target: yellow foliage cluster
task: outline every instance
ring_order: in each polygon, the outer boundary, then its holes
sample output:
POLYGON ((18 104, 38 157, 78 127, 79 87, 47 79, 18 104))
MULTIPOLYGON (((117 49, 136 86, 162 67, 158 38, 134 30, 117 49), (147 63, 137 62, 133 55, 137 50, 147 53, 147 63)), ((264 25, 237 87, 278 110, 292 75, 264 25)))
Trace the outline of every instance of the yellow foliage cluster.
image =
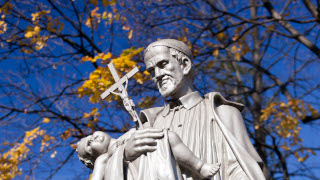
MULTIPOLYGON (((270 119, 270 121, 268 129, 277 136, 283 138, 283 143, 281 146, 281 148, 289 152, 291 149, 290 147, 296 146, 300 147, 299 150, 299 154, 297 150, 294 154, 299 162, 305 161, 308 156, 305 151, 309 152, 314 153, 311 149, 303 148, 302 144, 302 140, 300 137, 300 132, 301 128, 299 119, 303 118, 309 113, 317 113, 316 109, 314 109, 311 105, 307 105, 301 100, 296 99, 288 100, 288 103, 282 102, 273 102, 268 105, 263 111, 262 109, 262 114, 260 118, 260 122, 262 123, 270 119)), ((261 127, 257 124, 254 129, 258 129, 261 127)))
POLYGON ((94 133, 95 129, 94 123, 95 125, 98 121, 98 117, 100 116, 100 113, 99 113, 97 108, 94 107, 90 113, 84 113, 83 119, 84 118, 90 118, 90 119, 87 124, 87 127, 91 129, 92 133, 93 131, 94 133))
POLYGON ((17 175, 21 175, 21 169, 18 167, 23 159, 25 159, 30 150, 28 146, 32 146, 33 145, 32 141, 39 136, 43 136, 45 132, 46 131, 40 130, 40 126, 30 131, 26 131, 25 136, 22 143, 17 143, 10 149, 6 152, 2 154, 0 154, 0 179, 5 179, 3 180, 12 179, 17 175))
POLYGON ((3 4, 0 8, 0 13, 9 14, 10 14, 13 7, 13 5, 11 3, 7 2, 3 4))
MULTIPOLYGON (((110 53, 105 54, 101 53, 95 57, 91 58, 86 56, 81 61, 88 61, 95 62, 99 59, 101 59, 104 66, 99 66, 97 69, 90 74, 89 79, 84 82, 83 85, 78 88, 78 93, 80 97, 86 96, 90 96, 89 101, 93 103, 99 102, 101 93, 111 86, 114 82, 113 78, 107 66, 104 65, 110 62, 106 61, 111 57, 110 53)), ((134 56, 140 53, 144 48, 133 49, 135 48, 129 48, 131 49, 124 50, 121 55, 117 58, 110 59, 112 61, 120 76, 127 73, 134 68, 138 64, 132 60, 134 56)), ((149 74, 144 71, 144 75, 137 73, 134 77, 138 83, 142 84, 145 79, 149 78, 149 74)), ((107 100, 111 101, 111 97, 107 100)))
MULTIPOLYGON (((240 26, 236 28, 235 27, 234 35, 233 33, 232 40, 234 43, 228 48, 229 52, 233 55, 236 60, 240 61, 242 56, 246 54, 250 51, 250 49, 246 42, 245 36, 241 36, 241 32, 243 28, 244 27, 240 26)), ((221 32, 217 34, 217 38, 216 39, 223 42, 227 40, 229 37, 229 35, 223 32, 221 32)), ((213 54, 214 57, 217 58, 219 54, 219 50, 218 49, 214 49, 212 54, 213 54)), ((206 42, 206 44, 210 44, 210 46, 214 47, 218 47, 217 46, 210 42, 206 42)))
MULTIPOLYGON (((118 9, 117 11, 115 4, 116 4, 116 1, 114 0, 102 0, 102 5, 105 7, 111 6, 113 13, 111 12, 104 11, 102 14, 97 12, 100 10, 98 6, 99 2, 98 0, 89 0, 89 4, 93 5, 95 8, 90 11, 90 13, 89 17, 85 20, 84 24, 88 27, 92 27, 96 30, 101 20, 108 20, 104 23, 107 24, 111 24, 113 20, 114 20, 118 21, 120 18, 120 13, 117 13, 118 9)), ((123 20, 126 18, 122 17, 121 20, 123 20)), ((132 32, 131 33, 132 35, 132 32)))
POLYGON ((1 14, 0 27, 0 34, 4 34, 7 30, 7 24, 4 20, 5 18, 5 14, 3 14, 2 16, 1 14))
POLYGON ((153 96, 149 97, 151 96, 147 96, 147 97, 142 98, 140 103, 138 104, 139 108, 143 109, 144 108, 149 108, 153 106, 155 102, 155 101, 157 98, 153 96))
POLYGON ((108 71, 107 67, 98 67, 97 69, 90 74, 89 79, 84 82, 83 85, 78 88, 77 92, 79 95, 79 97, 88 96, 90 96, 89 101, 93 103, 97 103, 99 101, 101 93, 106 90, 106 87, 109 87, 111 84, 112 86, 111 75, 109 71, 108 71))
POLYGON ((43 137, 41 141, 40 153, 41 152, 43 152, 44 148, 48 147, 50 145, 50 141, 52 144, 55 140, 55 137, 45 134, 44 136, 43 134, 43 137))
POLYGON ((36 12, 31 14, 32 18, 32 21, 36 24, 40 23, 39 22, 39 19, 43 16, 50 13, 52 11, 48 10, 40 10, 42 11, 36 12))
POLYGON ((92 111, 89 113, 84 113, 83 119, 84 118, 95 117, 100 116, 100 113, 99 113, 97 108, 92 108, 92 111))
MULTIPOLYGON (((84 24, 90 28, 92 27, 96 30, 98 26, 102 19, 103 20, 108 20, 109 24, 111 24, 113 20, 119 20, 120 18, 120 13, 117 13, 116 5, 116 0, 101 0, 103 1, 93 0, 89 0, 90 7, 94 7, 95 8, 91 10, 90 13, 89 17, 85 20, 84 24), (101 15, 101 13, 98 13, 99 9, 99 2, 101 2, 104 8, 105 7, 111 7, 113 13, 116 13, 114 16, 111 12, 104 11, 101 15)), ((104 23, 107 24, 107 22, 104 23)))
POLYGON ((46 25, 46 29, 50 32, 59 34, 63 29, 64 27, 64 23, 62 22, 58 19, 54 19, 50 16, 46 18, 48 21, 48 23, 46 25))
POLYGON ((65 140, 70 137, 71 132, 70 134, 71 130, 69 127, 64 133, 59 136, 64 140, 65 140))
POLYGON ((48 118, 43 118, 43 121, 41 122, 45 123, 49 123, 50 121, 50 119, 48 118))
MULTIPOLYGON (((27 26, 25 32, 25 36, 24 34, 25 39, 21 41, 19 41, 19 45, 24 46, 26 46, 22 48, 23 53, 28 53, 28 54, 32 53, 32 49, 29 47, 33 47, 38 51, 42 49, 42 48, 46 46, 46 43, 49 38, 49 36, 47 35, 40 35, 41 30, 41 26, 39 25, 39 21, 41 17, 45 17, 47 20, 51 20, 53 18, 51 17, 45 16, 50 13, 50 10, 46 11, 47 10, 41 10, 43 11, 36 12, 31 14, 32 18, 31 20, 32 20, 33 25, 31 26, 27 26)), ((49 22, 48 25, 49 26, 51 22, 49 22)), ((12 39, 8 41, 12 41, 14 39, 12 39)))
POLYGON ((26 29, 25 38, 30 38, 35 36, 39 34, 40 30, 40 27, 38 26, 32 27, 28 26, 26 29))
POLYGON ((92 26, 95 29, 97 29, 98 25, 101 21, 101 14, 97 12, 99 9, 99 7, 94 8, 96 9, 91 10, 90 15, 85 22, 85 25, 91 28, 92 26))
MULTIPOLYGON (((47 34, 41 33, 41 30, 46 30, 52 33, 59 33, 63 30, 64 26, 64 24, 57 19, 55 19, 50 16, 49 15, 51 11, 49 10, 42 10, 38 12, 36 12, 31 14, 32 25, 26 27, 25 33, 24 35, 25 39, 19 40, 18 45, 23 46, 22 51, 22 52, 30 54, 33 52, 32 46, 33 47, 38 51, 45 47, 47 42, 49 38, 49 34, 47 34), (40 19, 43 18, 46 20, 45 26, 40 24, 40 19)), ((9 42, 14 41, 18 39, 16 37, 12 37, 12 38, 7 41, 9 42)))
POLYGON ((246 54, 246 53, 250 51, 250 49, 245 40, 245 36, 240 37, 240 33, 244 27, 240 26, 235 29, 235 32, 232 38, 232 39, 235 43, 232 45, 230 49, 234 56, 236 60, 240 61, 241 57, 242 56, 246 54))
MULTIPOLYGON (((72 135, 76 135, 79 131, 77 129, 73 129, 69 128, 67 130, 63 132, 60 136, 62 140, 66 140, 68 138, 72 135)), ((72 144, 71 146, 73 146, 72 144)), ((76 147, 76 144, 75 145, 76 147)))
POLYGON ((102 59, 100 60, 105 61, 111 58, 112 56, 112 55, 110 52, 106 54, 104 53, 100 53, 96 56, 92 58, 93 57, 88 56, 84 56, 81 60, 83 62, 89 61, 94 62, 95 62, 99 59, 102 59))

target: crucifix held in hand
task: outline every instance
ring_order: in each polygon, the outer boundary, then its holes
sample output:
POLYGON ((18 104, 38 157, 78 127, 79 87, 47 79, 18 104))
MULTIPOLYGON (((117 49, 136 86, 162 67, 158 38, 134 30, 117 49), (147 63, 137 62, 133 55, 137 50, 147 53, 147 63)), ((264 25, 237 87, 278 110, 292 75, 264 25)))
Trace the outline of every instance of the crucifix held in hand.
POLYGON ((123 104, 125 108, 129 113, 132 116, 133 120, 139 128, 139 129, 143 129, 142 123, 134 107, 135 105, 131 98, 128 95, 127 89, 128 83, 128 79, 132 77, 134 75, 139 71, 137 67, 136 67, 129 72, 120 79, 120 78, 117 72, 112 63, 111 61, 108 65, 108 66, 113 77, 115 81, 115 84, 114 84, 108 89, 99 96, 103 99, 104 99, 111 94, 110 93, 120 96, 123 102, 123 104), (113 91, 117 90, 119 92, 118 93, 113 91), (123 84, 126 83, 124 88, 123 84))

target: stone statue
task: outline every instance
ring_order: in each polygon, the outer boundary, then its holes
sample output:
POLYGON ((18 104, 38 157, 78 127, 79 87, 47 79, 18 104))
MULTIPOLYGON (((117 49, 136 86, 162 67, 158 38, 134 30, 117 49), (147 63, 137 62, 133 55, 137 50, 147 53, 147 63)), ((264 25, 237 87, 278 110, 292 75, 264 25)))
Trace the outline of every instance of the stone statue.
MULTIPOLYGON (((194 155, 192 151, 185 146, 177 134, 164 128, 164 138, 159 140, 159 148, 163 148, 167 151, 156 150, 150 154, 145 155, 149 158, 142 158, 137 163, 145 164, 146 160, 149 163, 156 163, 157 165, 162 164, 163 168, 153 168, 152 172, 146 174, 146 171, 134 170, 132 169, 140 169, 141 165, 136 165, 136 167, 130 168, 133 179, 142 179, 135 177, 143 176, 147 177, 151 176, 157 179, 182 179, 181 173, 172 168, 171 172, 167 165, 176 161, 181 165, 188 167, 190 171, 205 179, 213 177, 217 172, 220 166, 220 163, 212 164, 205 163, 194 155), (165 154, 171 151, 174 157, 168 156, 167 160, 158 159, 163 153, 165 154)), ((79 159, 89 168, 93 169, 91 180, 114 179, 104 173, 113 168, 107 164, 109 160, 120 145, 125 144, 132 134, 135 129, 132 129, 116 140, 112 138, 107 134, 98 130, 93 134, 81 139, 77 144, 77 151, 79 159)), ((135 106, 127 91, 128 83, 128 79, 127 75, 120 79, 117 75, 112 63, 109 63, 109 68, 117 83, 107 90, 101 98, 104 98, 108 96, 109 92, 120 97, 126 110, 131 116, 138 127, 139 129, 143 129, 141 121, 134 108, 135 106), (123 87, 122 79, 125 79, 125 87, 123 87), (116 88, 119 92, 115 92, 116 88)), ((137 72, 134 69, 133 72, 137 72)))
POLYGON ((164 129, 168 129, 176 134, 187 148, 192 151, 194 155, 203 161, 209 164, 221 164, 218 172, 214 175, 213 179, 218 180, 229 180, 240 179, 261 180, 265 179, 261 169, 264 164, 255 150, 249 138, 240 112, 243 108, 242 104, 228 101, 223 98, 221 94, 214 92, 209 93, 202 97, 193 88, 194 71, 192 62, 193 58, 192 54, 187 45, 180 41, 172 39, 163 39, 150 44, 145 50, 144 59, 146 66, 158 88, 162 96, 167 99, 164 106, 147 109, 141 111, 139 120, 144 127, 125 134, 125 142, 119 144, 106 164, 106 173, 109 179, 171 179, 160 175, 169 171, 168 175, 174 179, 186 179, 190 180, 203 178, 187 165, 182 163, 175 163, 174 158, 170 149, 170 138, 164 129))

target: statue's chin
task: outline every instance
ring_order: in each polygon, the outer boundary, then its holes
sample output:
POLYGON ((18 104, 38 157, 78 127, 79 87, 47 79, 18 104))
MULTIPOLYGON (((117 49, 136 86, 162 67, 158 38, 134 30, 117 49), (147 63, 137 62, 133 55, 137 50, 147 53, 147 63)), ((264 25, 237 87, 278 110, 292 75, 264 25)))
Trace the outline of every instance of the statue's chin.
POLYGON ((162 97, 166 98, 172 96, 176 93, 179 88, 180 90, 179 85, 181 85, 181 80, 177 81, 172 81, 172 80, 168 82, 161 87, 160 88, 158 84, 158 87, 159 91, 162 96, 162 97))
POLYGON ((161 87, 163 88, 159 88, 159 91, 163 98, 164 97, 165 98, 171 96, 174 92, 174 87, 161 87))
POLYGON ((170 92, 166 91, 167 90, 163 91, 160 90, 160 94, 163 95, 161 96, 165 98, 170 96, 170 92))

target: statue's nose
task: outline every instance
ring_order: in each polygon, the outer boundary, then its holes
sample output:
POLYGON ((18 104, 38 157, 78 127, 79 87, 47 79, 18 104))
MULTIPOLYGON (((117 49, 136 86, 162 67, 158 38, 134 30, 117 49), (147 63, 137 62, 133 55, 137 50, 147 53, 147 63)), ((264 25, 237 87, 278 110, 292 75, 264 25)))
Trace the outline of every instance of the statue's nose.
POLYGON ((159 79, 160 81, 163 76, 164 74, 164 71, 161 69, 157 67, 155 69, 155 77, 158 82, 159 79))

